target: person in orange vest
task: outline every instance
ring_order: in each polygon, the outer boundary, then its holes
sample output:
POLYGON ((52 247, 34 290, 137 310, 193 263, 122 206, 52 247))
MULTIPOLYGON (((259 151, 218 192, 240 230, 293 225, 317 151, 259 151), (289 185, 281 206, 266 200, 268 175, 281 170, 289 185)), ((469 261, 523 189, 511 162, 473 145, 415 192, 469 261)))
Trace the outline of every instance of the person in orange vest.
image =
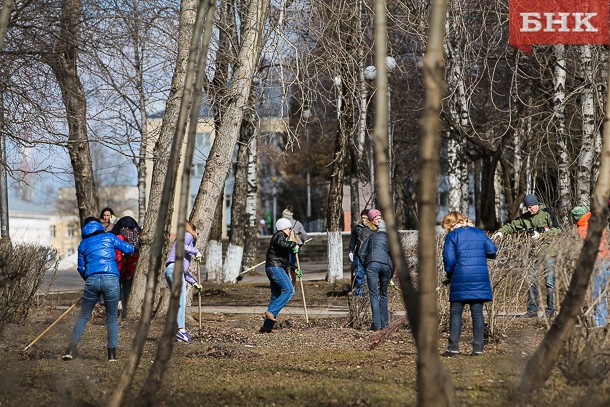
MULTIPOLYGON (((595 265, 593 290, 594 294, 594 322, 597 327, 606 327, 607 322, 608 310, 607 295, 605 291, 610 277, 610 251, 607 240, 607 227, 603 232, 597 261, 595 265)), ((572 209, 571 214, 576 224, 579 235, 584 239, 588 231, 589 221, 592 213, 582 206, 578 206, 572 209)))

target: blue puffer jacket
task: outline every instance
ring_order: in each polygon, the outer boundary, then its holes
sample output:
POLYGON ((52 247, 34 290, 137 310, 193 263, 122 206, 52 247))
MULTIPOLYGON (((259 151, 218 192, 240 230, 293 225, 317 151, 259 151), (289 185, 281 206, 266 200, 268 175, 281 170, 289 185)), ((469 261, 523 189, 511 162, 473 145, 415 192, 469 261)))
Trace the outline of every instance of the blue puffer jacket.
POLYGON ((496 255, 496 246, 482 230, 472 227, 460 227, 446 235, 443 253, 443 258, 445 271, 450 279, 450 302, 475 300, 492 301, 492 293, 487 263, 487 258, 494 259, 496 255))
POLYGON ((111 233, 105 233, 105 230, 101 223, 96 221, 91 221, 84 225, 82 229, 82 240, 78 248, 78 271, 83 279, 95 274, 114 274, 119 276, 119 272, 116 261, 115 248, 126 254, 134 253, 134 247, 130 244, 121 240, 115 235, 111 233))

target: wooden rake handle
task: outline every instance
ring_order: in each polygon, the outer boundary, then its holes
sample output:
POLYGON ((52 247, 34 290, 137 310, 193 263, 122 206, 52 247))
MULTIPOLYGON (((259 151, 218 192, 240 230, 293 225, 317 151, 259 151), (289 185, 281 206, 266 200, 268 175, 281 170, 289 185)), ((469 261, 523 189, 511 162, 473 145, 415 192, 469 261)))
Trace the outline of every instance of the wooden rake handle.
POLYGON ((41 338, 62 319, 71 311, 75 308, 78 303, 82 300, 82 297, 75 302, 59 317, 37 337, 29 344, 25 347, 23 351, 27 350, 32 346, 41 338))

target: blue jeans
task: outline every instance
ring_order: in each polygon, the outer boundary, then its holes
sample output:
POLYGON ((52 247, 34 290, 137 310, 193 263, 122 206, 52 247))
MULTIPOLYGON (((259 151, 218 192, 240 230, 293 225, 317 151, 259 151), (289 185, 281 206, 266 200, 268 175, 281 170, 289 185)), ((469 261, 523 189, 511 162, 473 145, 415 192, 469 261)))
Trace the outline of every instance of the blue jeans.
POLYGON ((364 292, 365 272, 364 268, 361 263, 359 258, 355 255, 353 259, 353 279, 352 286, 355 296, 362 297, 364 292))
POLYGON ((117 314, 118 310, 119 292, 119 276, 112 274, 94 274, 86 278, 85 284, 80 312, 73 329, 70 341, 71 344, 76 345, 80 340, 86 325, 92 314, 94 307, 103 295, 104 300, 106 317, 108 348, 116 348, 118 341, 118 318, 117 314))
POLYGON ((266 267, 266 273, 270 282, 271 296, 269 305, 267 311, 271 313, 275 318, 293 296, 295 291, 290 278, 283 267, 266 267))
MULTIPOLYGON (((179 329, 185 329, 186 299, 186 282, 184 278, 184 273, 181 273, 182 277, 181 292, 180 291, 179 306, 177 316, 177 325, 179 329)), ((173 287, 173 283, 174 263, 170 263, 165 270, 165 277, 168 284, 170 291, 173 287)))
POLYGON ((120 286, 120 299, 122 307, 121 313, 123 318, 127 317, 126 316, 127 308, 127 304, 129 299, 130 293, 133 283, 133 279, 129 279, 119 278, 120 286))
MULTIPOLYGON (((544 271, 547 291, 546 295, 547 305, 546 312, 550 313, 554 312, 554 300, 555 274, 555 257, 550 257, 546 259, 544 266, 544 271)), ((539 270, 536 264, 531 266, 528 277, 530 285, 528 293, 528 299, 527 312, 537 312, 539 308, 539 297, 538 293, 539 289, 539 270)))
POLYGON ((595 325, 599 327, 606 327, 608 312, 607 294, 603 293, 610 278, 610 261, 606 260, 601 260, 594 280, 594 301, 598 301, 594 307, 594 315, 595 325))
POLYGON ((371 306, 373 321, 372 330, 379 330, 388 326, 389 317, 387 292, 392 273, 390 266, 376 262, 370 262, 366 268, 366 273, 369 291, 369 295, 371 306))
POLYGON ((472 344, 473 352, 483 352, 485 325, 484 327, 483 305, 484 301, 455 301, 450 303, 450 332, 448 350, 452 352, 459 352, 459 345, 462 328, 462 316, 465 305, 468 304, 470 309, 473 327, 473 334, 474 338, 472 344))

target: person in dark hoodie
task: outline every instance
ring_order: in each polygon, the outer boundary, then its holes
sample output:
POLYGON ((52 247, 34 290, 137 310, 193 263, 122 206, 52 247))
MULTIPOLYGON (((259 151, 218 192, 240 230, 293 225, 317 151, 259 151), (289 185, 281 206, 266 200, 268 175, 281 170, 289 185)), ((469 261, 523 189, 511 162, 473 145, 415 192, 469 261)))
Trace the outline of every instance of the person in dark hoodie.
POLYGON ((126 254, 133 253, 134 247, 130 244, 121 240, 111 233, 106 233, 99 219, 95 217, 87 217, 82 230, 82 240, 78 248, 78 265, 77 269, 85 283, 80 312, 73 328, 68 348, 62 359, 71 361, 76 355, 77 345, 80 340, 86 325, 92 314, 94 307, 103 295, 106 311, 107 334, 108 346, 108 361, 116 361, 116 351, 118 340, 118 327, 119 273, 115 256, 115 249, 119 250, 126 254))
POLYGON ((120 301, 121 309, 119 313, 122 318, 126 318, 127 307, 136 267, 139 258, 140 236, 141 229, 134 217, 133 211, 129 210, 125 210, 122 214, 121 218, 115 224, 111 232, 116 235, 121 240, 126 241, 134 246, 134 253, 130 254, 123 254, 120 250, 116 250, 116 258, 117 264, 120 274, 120 301))
POLYGON ((367 239, 363 242, 359 250, 358 256, 362 259, 366 274, 373 319, 372 330, 376 331, 387 327, 389 320, 388 301, 387 294, 390 281, 392 277, 394 267, 392 262, 389 245, 386 225, 384 221, 377 222, 377 232, 369 235, 367 239))
POLYGON ((354 291, 355 296, 362 297, 364 289, 363 285, 365 272, 357 254, 361 245, 360 234, 365 227, 365 223, 368 222, 368 209, 363 209, 360 214, 360 220, 352 227, 349 245, 348 248, 348 257, 352 263, 351 286, 354 291))

